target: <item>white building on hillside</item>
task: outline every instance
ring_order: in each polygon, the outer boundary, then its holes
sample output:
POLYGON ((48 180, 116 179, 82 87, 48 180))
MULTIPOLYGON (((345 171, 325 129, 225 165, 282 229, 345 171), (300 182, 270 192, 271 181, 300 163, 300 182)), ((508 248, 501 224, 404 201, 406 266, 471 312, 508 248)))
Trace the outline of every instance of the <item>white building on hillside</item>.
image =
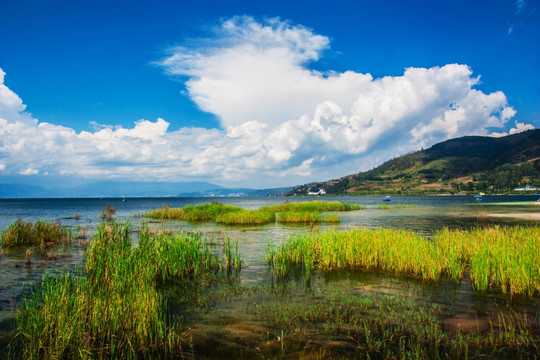
POLYGON ((529 185, 524 186, 526 187, 520 187, 513 189, 516 191, 535 191, 539 190, 539 188, 529 185))
POLYGON ((325 195, 326 193, 326 191, 322 188, 321 188, 316 192, 312 192, 311 189, 308 191, 308 195, 325 195))

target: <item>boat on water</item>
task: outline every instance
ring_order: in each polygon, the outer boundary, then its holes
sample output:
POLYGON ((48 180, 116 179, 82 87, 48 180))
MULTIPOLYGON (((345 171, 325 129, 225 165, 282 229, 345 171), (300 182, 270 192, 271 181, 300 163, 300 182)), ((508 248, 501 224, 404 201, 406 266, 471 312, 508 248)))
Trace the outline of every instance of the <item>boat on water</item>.
POLYGON ((391 201, 391 197, 390 196, 386 196, 381 200, 387 202, 391 201))
POLYGON ((478 195, 474 195, 474 201, 476 202, 480 202, 484 200, 484 193, 479 193, 478 195))

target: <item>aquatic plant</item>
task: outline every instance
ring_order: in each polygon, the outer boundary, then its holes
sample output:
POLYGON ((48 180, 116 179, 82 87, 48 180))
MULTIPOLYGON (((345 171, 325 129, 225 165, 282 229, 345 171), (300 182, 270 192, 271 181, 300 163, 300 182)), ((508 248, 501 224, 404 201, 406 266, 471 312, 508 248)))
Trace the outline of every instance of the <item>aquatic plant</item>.
POLYGON ((232 242, 229 238, 225 238, 223 246, 224 248, 224 254, 226 267, 228 271, 234 270, 237 271, 241 269, 242 264, 239 250, 238 249, 238 240, 232 242))
POLYGON ((142 215, 144 217, 162 219, 181 219, 182 217, 183 212, 182 208, 171 208, 167 205, 163 205, 162 208, 157 209, 153 209, 148 211, 142 215))
POLYGON ((187 205, 181 208, 169 208, 168 206, 164 206, 160 209, 156 209, 149 211, 142 216, 146 217, 164 219, 174 219, 190 221, 206 221, 215 219, 219 215, 231 212, 242 211, 243 209, 237 206, 227 205, 215 202, 210 203, 194 205, 187 205))
MULTIPOLYGON (((174 356, 175 352, 181 351, 179 329, 179 323, 175 322, 168 326, 165 317, 165 305, 163 297, 157 288, 160 283, 171 281, 180 281, 207 271, 216 271, 225 267, 210 249, 203 237, 197 234, 158 235, 150 236, 148 227, 143 227, 140 233, 138 247, 132 247, 130 226, 113 222, 100 224, 87 252, 86 275, 65 275, 58 277, 47 277, 40 288, 24 301, 18 312, 15 340, 13 344, 14 352, 19 353, 26 359, 89 358, 105 359, 112 358, 123 358, 130 359, 174 356)), ((240 260, 236 250, 233 266, 240 260)))
POLYGON ((292 211, 288 212, 282 212, 277 214, 277 223, 310 223, 331 222, 335 223, 340 221, 339 215, 334 214, 330 214, 324 215, 316 212, 302 211, 292 211))
POLYGON ((394 208, 396 207, 391 205, 385 204, 377 204, 377 209, 386 210, 396 209, 394 208))
POLYGON ((447 259, 448 273, 462 274, 468 268, 472 283, 476 289, 483 291, 494 288, 506 293, 514 294, 518 293, 531 295, 540 292, 540 240, 540 226, 530 227, 517 226, 513 227, 494 226, 486 228, 467 230, 444 230, 438 233, 436 237, 440 252, 441 260, 447 259))
POLYGON ((293 265, 304 268, 308 277, 312 269, 329 270, 359 268, 367 270, 379 270, 402 274, 409 274, 433 281, 445 276, 457 280, 462 279, 465 273, 469 272, 474 287, 481 291, 492 289, 513 294, 532 294, 540 291, 540 227, 516 227, 496 227, 464 231, 446 229, 437 233, 431 241, 413 232, 399 229, 359 229, 300 234, 293 237, 279 248, 269 246, 267 250, 267 259, 278 275, 285 276, 293 265))
POLYGON ((326 270, 354 268, 377 269, 402 273, 412 273, 435 280, 439 278, 441 270, 433 258, 433 249, 430 243, 413 232, 404 230, 378 229, 374 230, 364 229, 354 229, 347 231, 332 231, 317 233, 300 234, 290 239, 276 251, 269 253, 267 257, 268 261, 280 271, 286 273, 291 265, 300 264, 307 269, 318 268, 326 270))
POLYGON ((0 243, 4 249, 26 246, 33 246, 40 249, 41 252, 50 247, 60 244, 69 244, 72 239, 71 233, 68 229, 64 228, 57 222, 52 223, 44 220, 39 220, 34 224, 18 219, 7 228, 3 230, 0 236, 0 243))
POLYGON ((533 358, 538 350, 536 343, 540 338, 528 330, 527 317, 514 315, 506 320, 501 314, 490 322, 490 330, 485 334, 478 332, 464 334, 459 331, 455 334, 445 331, 439 320, 443 309, 438 304, 426 305, 418 304, 407 298, 388 295, 349 295, 333 291, 322 301, 317 301, 311 304, 288 302, 275 302, 252 305, 254 310, 260 320, 266 321, 270 319, 276 330, 288 333, 288 344, 302 350, 302 354, 307 358, 356 358, 363 359, 380 358, 399 359, 403 358, 430 359, 481 357, 488 355, 503 358, 513 358, 517 354, 522 358, 533 358), (341 346, 335 347, 337 341, 341 346))
POLYGON ((261 208, 260 210, 266 211, 279 212, 317 212, 340 211, 349 211, 365 209, 365 206, 363 205, 351 203, 344 203, 337 201, 317 201, 298 202, 284 203, 279 205, 267 206, 261 208))
POLYGON ((259 225, 271 223, 276 221, 276 213, 285 213, 277 215, 277 221, 281 223, 315 223, 324 221, 329 222, 340 222, 339 216, 333 214, 323 216, 317 213, 332 211, 350 211, 354 210, 365 209, 364 205, 343 203, 336 201, 331 202, 319 201, 308 201, 310 202, 287 203, 271 206, 264 206, 257 210, 246 210, 236 206, 225 205, 218 203, 212 203, 196 205, 188 205, 181 208, 171 208, 166 205, 159 209, 154 209, 145 213, 144 217, 163 219, 175 219, 191 221, 204 221, 213 220, 217 223, 229 225, 259 225))
POLYGON ((259 225, 271 223, 275 222, 275 213, 273 212, 257 210, 243 210, 241 211, 233 211, 220 214, 215 219, 216 223, 219 223, 229 225, 259 225))
POLYGON ((112 218, 116 212, 116 208, 115 207, 108 204, 106 204, 102 209, 100 214, 100 218, 105 220, 109 220, 112 219, 112 218))

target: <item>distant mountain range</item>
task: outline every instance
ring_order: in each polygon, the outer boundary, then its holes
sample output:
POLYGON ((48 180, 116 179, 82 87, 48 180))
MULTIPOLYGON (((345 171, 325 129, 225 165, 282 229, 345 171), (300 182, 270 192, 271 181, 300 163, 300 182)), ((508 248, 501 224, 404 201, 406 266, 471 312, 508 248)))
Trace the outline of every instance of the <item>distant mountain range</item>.
POLYGON ((417 151, 388 161, 368 171, 342 177, 338 179, 307 184, 295 188, 287 195, 302 195, 324 189, 327 194, 356 194, 360 195, 391 194, 413 195, 447 193, 468 193, 480 191, 491 193, 511 192, 514 188, 528 184, 540 187, 540 129, 520 133, 499 138, 475 136, 469 136, 448 140, 437 144, 426 150, 417 151))
POLYGON ((68 197, 167 197, 175 196, 180 197, 205 197, 240 196, 261 196, 278 195, 289 192, 291 188, 268 189, 262 190, 244 188, 244 189, 227 188, 214 184, 206 182, 143 182, 121 181, 103 181, 69 188, 44 188, 40 186, 20 184, 0 184, 0 198, 45 198, 68 197))

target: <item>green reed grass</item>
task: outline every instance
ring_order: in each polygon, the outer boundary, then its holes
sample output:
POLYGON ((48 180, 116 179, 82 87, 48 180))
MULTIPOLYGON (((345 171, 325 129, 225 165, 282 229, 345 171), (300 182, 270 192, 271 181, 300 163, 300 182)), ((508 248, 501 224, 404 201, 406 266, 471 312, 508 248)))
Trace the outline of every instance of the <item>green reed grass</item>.
POLYGON ((193 205, 187 205, 181 208, 169 208, 169 206, 164 206, 160 209, 154 209, 142 215, 146 217, 164 219, 174 219, 190 221, 207 221, 215 219, 218 216, 230 212, 242 211, 243 209, 240 207, 230 205, 226 205, 219 203, 214 202, 210 203, 193 205))
POLYGON ((33 246, 43 251, 49 247, 61 244, 69 244, 72 240, 71 232, 56 222, 52 223, 44 220, 38 220, 35 224, 18 219, 7 228, 3 230, 0 236, 0 243, 4 249, 26 246, 33 246))
POLYGON ((326 214, 322 216, 324 217, 323 218, 324 222, 329 223, 339 223, 341 220, 339 216, 340 215, 334 214, 326 214))
MULTIPOLYGON (((48 277, 43 282, 42 286, 23 302, 17 317, 17 327, 14 348, 25 359, 94 358, 100 359, 119 358, 131 359, 173 356, 180 348, 181 339, 178 323, 166 326, 164 298, 156 287, 161 283, 186 279, 208 271, 216 271, 226 267, 212 251, 202 236, 195 234, 162 235, 151 236, 147 227, 143 227, 139 236, 139 247, 132 247, 130 227, 113 222, 100 224, 87 252, 86 276, 65 275, 57 278, 48 277)), ((238 251, 232 250, 233 266, 240 261, 238 251)))
POLYGON ((540 227, 524 227, 520 226, 512 227, 493 226, 493 227, 465 231, 461 230, 445 230, 437 233, 437 239, 441 252, 441 258, 453 259, 448 261, 449 272, 462 273, 468 268, 472 282, 476 289, 483 291, 491 288, 495 288, 505 293, 519 293, 531 295, 540 292, 540 227))
POLYGON ((299 202, 285 203, 279 205, 267 206, 260 208, 264 211, 281 212, 317 212, 340 211, 349 211, 365 209, 365 206, 363 205, 351 203, 342 203, 338 201, 320 201, 316 200, 316 201, 299 202))
POLYGON ((224 246, 224 254, 227 271, 235 270, 236 271, 240 270, 242 265, 240 254, 238 247, 238 239, 233 242, 228 238, 224 240, 223 248, 224 246))
POLYGON ((330 202, 320 201, 310 201, 308 202, 288 203, 272 206, 266 206, 256 210, 246 210, 236 206, 225 205, 218 203, 212 203, 196 205, 188 205, 181 208, 171 208, 166 205, 159 209, 154 209, 143 214, 144 217, 163 219, 175 219, 191 221, 206 221, 213 220, 217 223, 232 225, 260 225, 276 222, 276 213, 284 213, 277 216, 278 222, 285 223, 297 223, 340 222, 339 216, 334 214, 322 215, 317 213, 332 211, 350 211, 354 210, 365 209, 365 206, 357 204, 342 203, 337 201, 330 202), (292 215, 296 213, 299 215, 292 215))
POLYGON ((260 225, 267 224, 275 222, 275 213, 273 212, 257 210, 243 210, 241 211, 233 211, 220 214, 215 219, 216 223, 219 223, 229 225, 260 225))
POLYGON ((491 289, 513 294, 532 294, 540 292, 540 227, 518 227, 496 227, 464 231, 446 229, 437 233, 433 240, 428 240, 413 232, 399 229, 359 229, 302 234, 293 237, 279 248, 269 246, 267 250, 267 260, 279 276, 286 276, 295 265, 304 268, 308 277, 313 269, 327 270, 361 268, 368 270, 379 270, 402 274, 411 274, 433 282, 445 276, 458 281, 468 272, 474 287, 482 291, 491 289))
POLYGON ((326 222, 339 223, 340 219, 338 215, 334 214, 330 214, 324 215, 316 212, 304 211, 292 211, 288 212, 282 212, 277 214, 277 223, 315 223, 326 222))
POLYGON ((183 212, 182 208, 171 208, 167 205, 163 205, 163 207, 159 209, 154 209, 147 212, 143 214, 143 217, 155 218, 160 219, 182 219, 183 213, 183 212))

